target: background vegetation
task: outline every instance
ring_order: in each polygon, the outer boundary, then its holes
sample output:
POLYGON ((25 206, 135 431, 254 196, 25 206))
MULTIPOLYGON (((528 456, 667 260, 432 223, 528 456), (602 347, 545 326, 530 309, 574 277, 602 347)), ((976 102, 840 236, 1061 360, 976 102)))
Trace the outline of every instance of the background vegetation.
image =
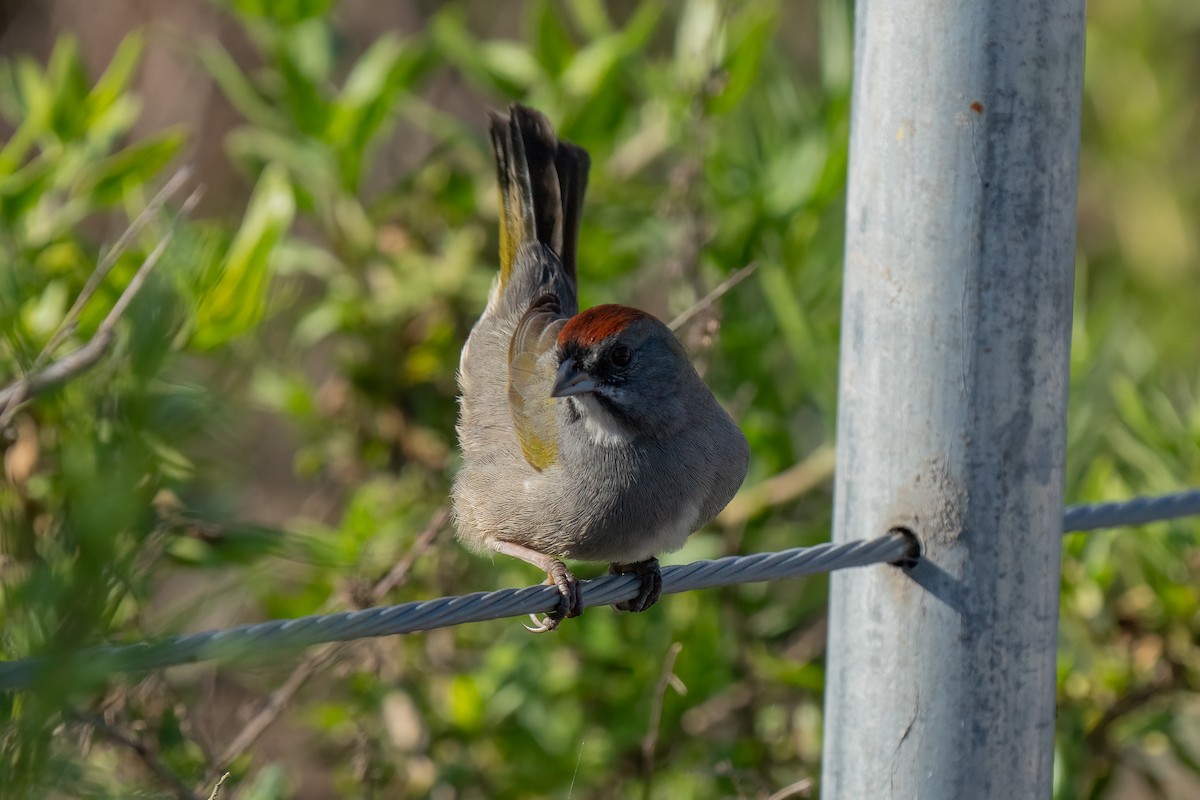
MULTIPOLYGON (((495 270, 496 198, 483 109, 518 99, 541 108, 594 158, 581 252, 583 305, 620 299, 671 317, 750 261, 758 270, 683 332, 710 382, 744 427, 755 453, 744 493, 674 561, 815 543, 828 537, 852 15, 844 0, 393 4, 324 0, 181 2, 149 14, 132 3, 4 3, 0 77, 0 387, 93 341, 105 351, 93 366, 19 406, 0 407, 0 658, 48 654, 55 666, 31 693, 0 696, 0 795, 8 797, 206 797, 227 770, 222 798, 814 797, 819 776, 826 581, 815 579, 674 596, 645 616, 593 610, 554 635, 532 638, 512 619, 218 667, 205 665, 134 678, 100 675, 71 654, 87 644, 535 582, 525 564, 469 556, 452 539, 443 510, 456 463, 454 366, 495 270), (163 205, 152 199, 185 162, 195 169, 163 205), (111 332, 105 317, 129 301, 111 332)), ((1090 2, 1067 498, 1076 502, 1163 492, 1200 483, 1200 370, 1197 366, 1197 217, 1200 212, 1200 12, 1191 0, 1090 2)), ((1195 521, 1067 538, 1063 590, 1056 798, 1182 797, 1200 792, 1200 529, 1195 521)))

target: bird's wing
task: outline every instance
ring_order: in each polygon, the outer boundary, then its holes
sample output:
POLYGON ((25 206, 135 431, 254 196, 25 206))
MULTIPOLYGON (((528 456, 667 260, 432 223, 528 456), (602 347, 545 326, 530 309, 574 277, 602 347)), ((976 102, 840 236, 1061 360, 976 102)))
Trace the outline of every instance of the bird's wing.
POLYGON ((540 472, 554 463, 557 455, 558 432, 557 428, 556 401, 551 395, 557 372, 556 345, 557 337, 566 320, 557 298, 548 292, 535 300, 519 321, 510 342, 508 396, 515 430, 526 461, 540 472))
POLYGON ((532 109, 514 104, 507 115, 492 113, 490 127, 500 194, 500 283, 496 313, 505 319, 519 319, 509 344, 508 400, 522 453, 529 464, 540 472, 555 462, 558 441, 556 402, 551 396, 557 370, 555 354, 557 334, 567 318, 577 312, 576 277, 577 239, 590 162, 586 149, 558 138, 546 117, 532 109))

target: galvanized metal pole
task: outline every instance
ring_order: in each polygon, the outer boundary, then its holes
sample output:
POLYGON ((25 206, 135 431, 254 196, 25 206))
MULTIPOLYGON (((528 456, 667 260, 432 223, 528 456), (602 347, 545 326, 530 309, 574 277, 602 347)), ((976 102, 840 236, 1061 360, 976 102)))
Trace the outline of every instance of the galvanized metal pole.
POLYGON ((923 540, 924 558, 918 567, 841 571, 832 577, 822 796, 827 800, 1031 798, 1051 796, 1063 475, 1084 37, 1084 0, 1017 0, 974 2, 858 0, 844 291, 834 540, 844 541, 907 526, 923 540))

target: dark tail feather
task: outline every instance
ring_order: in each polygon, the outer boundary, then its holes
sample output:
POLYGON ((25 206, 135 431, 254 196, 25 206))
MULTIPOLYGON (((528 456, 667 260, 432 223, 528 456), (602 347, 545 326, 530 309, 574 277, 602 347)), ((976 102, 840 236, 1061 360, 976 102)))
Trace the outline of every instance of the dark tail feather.
POLYGON ((586 151, 568 142, 559 142, 548 120, 540 112, 520 105, 512 105, 508 117, 494 112, 490 113, 490 130, 496 159, 501 203, 500 238, 501 286, 507 284, 518 249, 526 241, 537 240, 551 248, 561 259, 572 284, 575 284, 575 262, 579 222, 589 163, 586 151))
POLYGON ((532 214, 532 199, 527 179, 522 181, 521 174, 527 173, 523 143, 519 135, 514 137, 509 118, 496 112, 489 112, 491 137, 496 162, 500 204, 500 277, 502 286, 508 283, 513 261, 520 244, 535 235, 535 225, 532 214))
POLYGON ((572 281, 576 282, 576 263, 578 238, 583 203, 587 186, 590 164, 590 159, 586 150, 570 142, 559 141, 555 161, 561 193, 563 225, 561 259, 572 281))

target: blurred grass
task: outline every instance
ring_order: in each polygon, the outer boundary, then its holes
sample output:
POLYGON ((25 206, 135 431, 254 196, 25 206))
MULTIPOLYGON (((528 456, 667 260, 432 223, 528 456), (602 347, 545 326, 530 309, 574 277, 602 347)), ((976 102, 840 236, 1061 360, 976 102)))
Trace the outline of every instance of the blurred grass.
MULTIPOLYGON (((225 163, 241 173, 246 189, 221 216, 179 223, 175 242, 127 317, 113 354, 92 372, 28 405, 6 433, 0 496, 0 656, 52 653, 63 664, 37 693, 0 698, 0 793, 9 796, 180 796, 145 759, 74 714, 92 711, 135 738, 183 786, 206 798, 224 768, 232 773, 223 790, 237 797, 761 797, 819 773, 826 584, 823 578, 678 595, 647 616, 592 611, 553 637, 532 638, 508 620, 349 647, 311 676, 264 738, 228 765, 214 761, 296 661, 231 669, 204 667, 108 682, 67 658, 79 645, 350 605, 402 557, 445 498, 456 466, 454 376, 460 346, 486 299, 496 252, 495 186, 481 109, 519 99, 541 108, 594 158, 581 246, 582 302, 630 301, 669 319, 751 260, 758 271, 683 332, 708 379, 744 427, 754 451, 750 488, 809 458, 820 476, 834 428, 843 200, 851 59, 851 11, 847 2, 527 2, 496 11, 475 2, 431 7, 408 35, 374 30, 366 43, 350 36, 346 6, 326 0, 225 0, 223 36, 176 32, 239 120, 224 136, 225 163), (657 694, 665 657, 678 641, 677 684, 657 694), (653 704, 664 711, 652 759, 642 752, 653 704)), ((1187 0, 1143 4, 1090 3, 1068 469, 1069 501, 1121 498, 1200 484, 1200 383, 1193 318, 1200 289, 1194 225, 1200 203, 1199 15, 1187 0)), ((1200 781, 1197 524, 1190 521, 1066 539, 1055 784, 1056 798, 1187 797, 1200 781)), ((0 110, 13 128, 0 163, 0 376, 29 370, 111 240, 198 132, 175 130, 135 142, 137 66, 147 33, 130 36, 95 82, 68 37, 44 66, 21 57, 0 68, 0 110)), ((674 562, 818 542, 829 535, 829 482, 812 479, 739 521, 698 533, 674 562)), ((389 601, 527 584, 537 578, 523 564, 468 556, 444 530, 389 601)), ((62 351, 88 338, 168 219, 161 220, 120 260, 62 351)))

